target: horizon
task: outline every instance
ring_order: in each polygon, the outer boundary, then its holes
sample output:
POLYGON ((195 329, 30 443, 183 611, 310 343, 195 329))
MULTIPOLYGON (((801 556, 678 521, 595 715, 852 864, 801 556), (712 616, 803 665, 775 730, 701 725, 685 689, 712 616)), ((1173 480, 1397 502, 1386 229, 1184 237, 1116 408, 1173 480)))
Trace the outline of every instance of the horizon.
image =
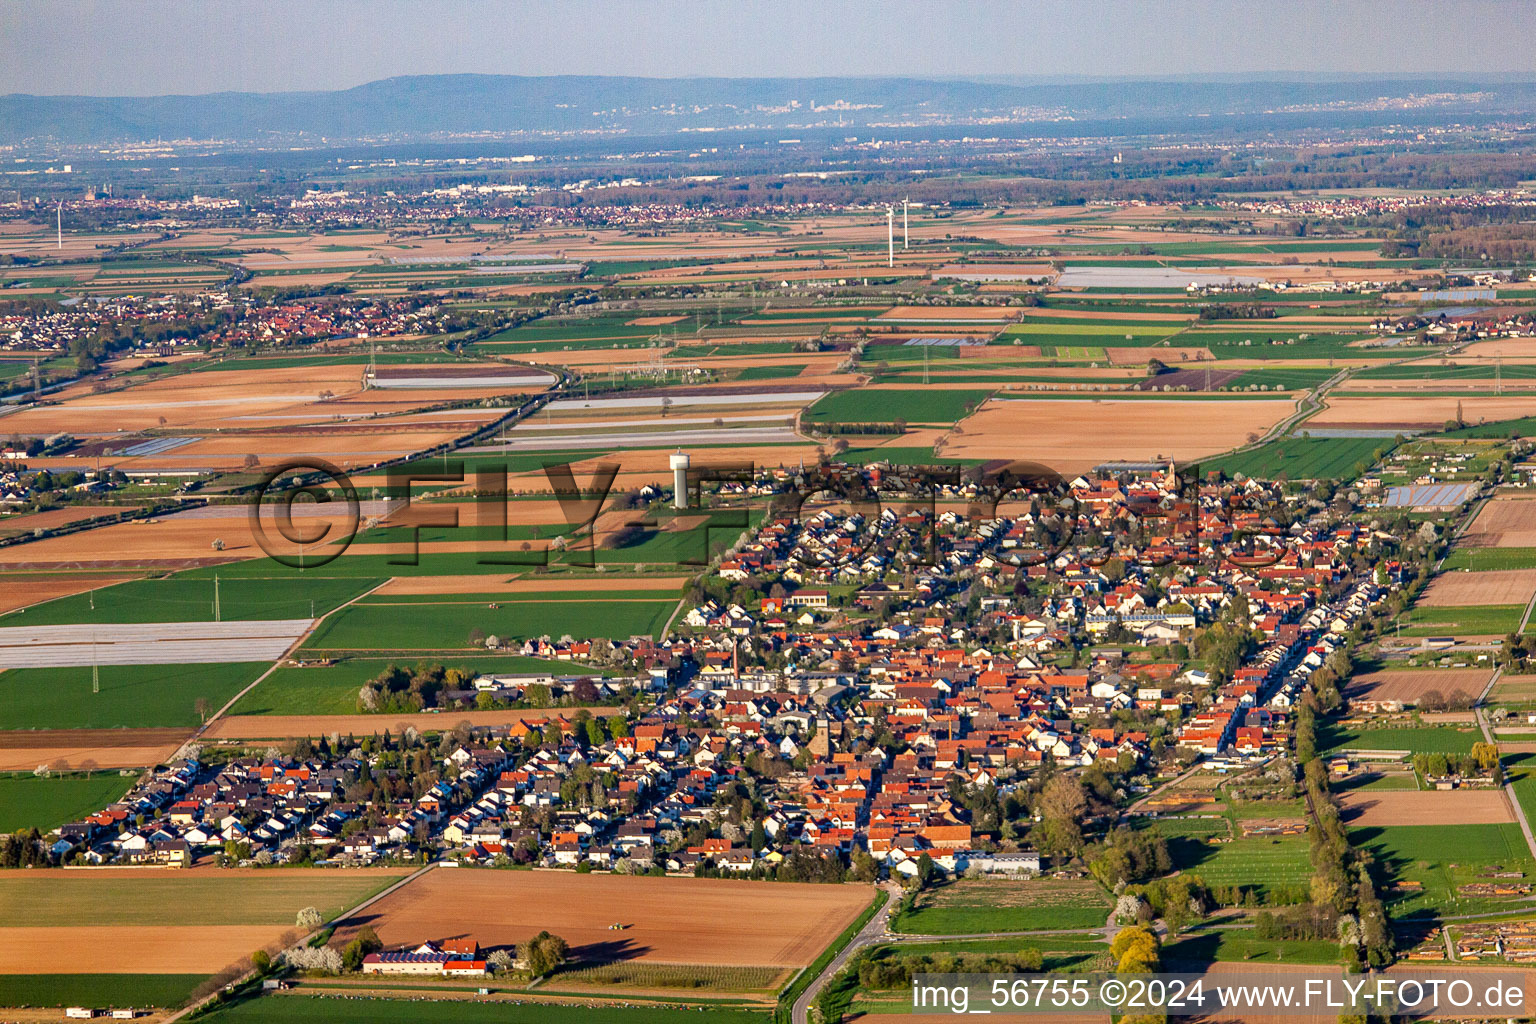
POLYGON ((1480 0, 1459 4, 1452 20, 1439 19, 1443 9, 1425 0, 1363 0, 1340 11, 1321 0, 1294 0, 1282 7, 1251 1, 1130 4, 1113 0, 1045 0, 1029 4, 975 4, 941 10, 914 2, 746 3, 720 8, 679 0, 629 7, 601 0, 575 0, 551 18, 547 8, 519 0, 493 5, 452 2, 425 7, 385 0, 365 4, 276 0, 253 15, 238 5, 65 0, 55 3, 18 2, 0 6, 0 34, 18 44, 0 71, 0 94, 111 97, 338 91, 393 77, 458 73, 666 78, 780 78, 837 77, 990 80, 1017 75, 1126 80, 1195 75, 1535 74, 1523 42, 1536 33, 1536 9, 1480 0), (125 50, 138 55, 132 63, 113 58, 125 50))
POLYGON ((1536 83, 1536 71, 1466 71, 1356 72, 1340 70, 1301 71, 1274 69, 1270 70, 1122 75, 970 75, 911 74, 733 75, 700 74, 678 75, 561 73, 523 74, 512 72, 426 72, 389 75, 333 88, 254 90, 223 90, 135 94, 4 92, 1 97, 30 96, 45 99, 142 99, 193 98, 223 95, 296 95, 310 93, 342 93, 386 82, 417 79, 490 78, 533 80, 578 79, 618 81, 695 82, 785 81, 804 82, 823 80, 932 82, 1033 87, 1147 83, 1174 84, 1230 83, 1235 84, 1322 84, 1360 82, 1454 81, 1489 84, 1536 83))

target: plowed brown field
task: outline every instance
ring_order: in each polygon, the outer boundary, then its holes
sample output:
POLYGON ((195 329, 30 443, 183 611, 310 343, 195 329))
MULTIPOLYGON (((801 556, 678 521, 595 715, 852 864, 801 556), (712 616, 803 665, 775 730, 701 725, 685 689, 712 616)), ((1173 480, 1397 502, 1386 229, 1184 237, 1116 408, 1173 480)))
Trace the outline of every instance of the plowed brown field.
POLYGON ((868 886, 767 883, 723 879, 659 878, 549 871, 520 872, 436 869, 422 876, 339 927, 333 942, 344 942, 362 925, 371 924, 387 947, 458 936, 471 936, 486 947, 519 943, 546 929, 566 939, 578 957, 600 960, 645 960, 673 963, 799 967, 807 964, 867 906, 874 893, 868 886), (610 929, 615 922, 627 926, 618 932, 610 929))
POLYGON ((1519 547, 1536 546, 1536 499, 1501 496, 1485 505, 1460 543, 1466 546, 1491 547, 1519 547))
POLYGON ((1294 403, 1285 400, 1149 399, 1092 399, 990 400, 959 425, 963 433, 950 434, 941 453, 949 458, 1024 459, 1041 462, 1063 473, 1078 473, 1107 460, 1144 460, 1162 456, 1184 461, 1215 454, 1244 442, 1249 433, 1261 433, 1293 411, 1294 403))
POLYGON ((170 757, 190 734, 189 730, 167 729, 103 729, 99 730, 16 730, 0 731, 0 771, 30 771, 42 764, 56 770, 105 769, 141 767, 162 763, 170 757))
POLYGON ((1396 669, 1362 673, 1352 676, 1344 690, 1351 699, 1394 700, 1410 704, 1416 703, 1426 693, 1434 689, 1447 697, 1459 691, 1476 698, 1487 684, 1492 671, 1487 669, 1396 669))
POLYGON ((1356 790, 1339 795, 1343 818, 1353 828, 1416 825, 1457 825, 1506 823, 1514 821, 1508 800, 1503 790, 1424 791, 1356 790))
POLYGON ((1466 571, 1444 572, 1435 577, 1417 603, 1422 606, 1435 607, 1439 606, 1524 605, 1536 594, 1536 569, 1518 570, 1466 571))

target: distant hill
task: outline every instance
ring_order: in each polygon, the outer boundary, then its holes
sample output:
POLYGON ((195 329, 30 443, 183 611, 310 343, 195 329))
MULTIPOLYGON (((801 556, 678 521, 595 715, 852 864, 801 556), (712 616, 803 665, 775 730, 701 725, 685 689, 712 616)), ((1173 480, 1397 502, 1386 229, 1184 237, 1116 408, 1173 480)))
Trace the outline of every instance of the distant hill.
POLYGON ((381 138, 422 139, 443 134, 532 132, 571 133, 599 129, 661 135, 681 130, 751 128, 784 130, 841 123, 853 127, 983 122, 1001 117, 1043 121, 1338 111, 1404 109, 1406 121, 1419 112, 1500 114, 1536 111, 1536 81, 1463 77, 1371 78, 1352 76, 1329 80, 1234 81, 1230 79, 1040 83, 897 78, 681 79, 575 76, 542 77, 447 75, 396 77, 336 92, 242 93, 152 97, 0 96, 0 144, 30 140, 82 145, 154 139, 217 138, 249 145, 298 139, 339 143, 381 138))

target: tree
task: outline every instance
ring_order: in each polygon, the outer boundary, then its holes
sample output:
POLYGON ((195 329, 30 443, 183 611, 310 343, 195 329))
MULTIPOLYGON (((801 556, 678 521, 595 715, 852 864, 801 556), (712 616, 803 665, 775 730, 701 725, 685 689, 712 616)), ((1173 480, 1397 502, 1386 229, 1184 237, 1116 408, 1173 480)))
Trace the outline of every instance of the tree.
POLYGON ((569 954, 569 947, 565 940, 546 931, 541 931, 521 947, 522 958, 527 965, 531 975, 536 978, 543 977, 551 973, 565 962, 569 954))
POLYGON ((342 953, 343 968, 351 973, 360 970, 366 956, 383 948, 383 945, 371 926, 365 925, 345 948, 342 953))
POLYGON ((250 958, 253 966, 260 974, 266 974, 271 968, 271 958, 265 949, 259 949, 252 953, 250 958))
POLYGON ((205 697, 198 697, 194 703, 194 709, 201 722, 206 723, 211 712, 211 705, 209 700, 205 697))
POLYGON ((296 916, 296 926, 306 931, 311 931, 321 926, 324 920, 319 910, 312 906, 308 906, 299 911, 296 916))
POLYGON ((1160 943, 1155 933, 1140 924, 1120 929, 1111 944, 1111 954, 1117 961, 1117 973, 1125 974, 1152 973, 1157 971, 1160 959, 1160 943))
POLYGON ((1065 775, 1058 775, 1048 782, 1041 794, 1037 809, 1042 819, 1042 841, 1039 845, 1052 854, 1075 854, 1083 848, 1081 820, 1087 809, 1087 798, 1080 783, 1075 779, 1065 775))

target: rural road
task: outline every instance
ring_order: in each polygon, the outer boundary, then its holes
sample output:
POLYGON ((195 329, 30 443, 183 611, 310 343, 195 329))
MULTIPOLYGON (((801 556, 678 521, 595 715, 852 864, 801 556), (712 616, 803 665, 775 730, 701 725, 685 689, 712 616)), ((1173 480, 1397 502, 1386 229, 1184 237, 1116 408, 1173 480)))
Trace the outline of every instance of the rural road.
POLYGON ((808 1024, 809 1007, 826 983, 838 973, 858 950, 868 945, 885 940, 888 934, 889 915, 893 904, 893 892, 888 889, 881 889, 884 903, 865 925, 833 959, 822 972, 806 989, 795 1002, 792 1009, 792 1024, 808 1024))
POLYGON ((1116 929, 1112 911, 1105 926, 1096 928, 1064 929, 1047 929, 951 934, 898 933, 889 931, 889 918, 896 894, 887 889, 882 891, 885 901, 881 908, 851 940, 795 1002, 792 1011, 792 1024, 808 1024, 809 1008, 826 984, 835 977, 860 949, 877 944, 928 943, 1052 936, 1083 935, 1111 940, 1116 929))

